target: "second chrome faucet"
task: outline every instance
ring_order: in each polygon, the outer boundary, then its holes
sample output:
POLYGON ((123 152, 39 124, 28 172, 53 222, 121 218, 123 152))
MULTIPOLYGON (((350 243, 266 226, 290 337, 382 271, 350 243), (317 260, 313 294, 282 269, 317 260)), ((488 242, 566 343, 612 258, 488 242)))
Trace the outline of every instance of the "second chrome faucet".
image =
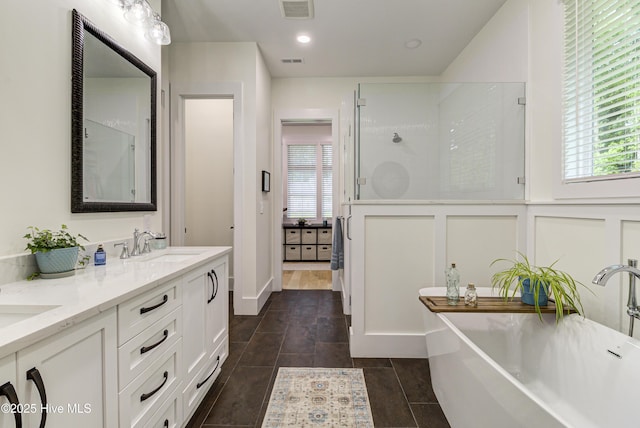
POLYGON ((621 272, 629 272, 629 292, 627 304, 627 313, 630 317, 629 332, 629 336, 633 336, 634 324, 634 319, 640 319, 640 309, 638 306, 636 296, 636 278, 640 278, 640 270, 638 270, 637 265, 638 261, 634 259, 628 259, 628 265, 612 265, 605 268, 598 273, 594 278, 592 282, 597 285, 604 286, 609 279, 615 274, 621 272))

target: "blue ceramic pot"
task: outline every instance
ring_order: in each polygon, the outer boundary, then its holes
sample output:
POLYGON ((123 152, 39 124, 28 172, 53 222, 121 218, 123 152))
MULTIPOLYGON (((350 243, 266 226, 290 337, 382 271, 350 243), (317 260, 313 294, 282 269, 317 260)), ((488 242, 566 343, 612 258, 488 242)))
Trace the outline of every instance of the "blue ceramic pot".
POLYGON ((50 273, 68 272, 74 269, 76 265, 79 251, 79 247, 72 247, 68 248, 55 249, 47 252, 39 252, 35 253, 36 261, 40 272, 45 274, 50 273))
MULTIPOLYGON (((530 279, 526 279, 522 280, 522 286, 521 301, 526 304, 535 306, 535 298, 534 294, 535 290, 530 283, 530 279)), ((546 306, 548 303, 548 296, 544 285, 540 285, 538 294, 537 298, 539 306, 546 306)))

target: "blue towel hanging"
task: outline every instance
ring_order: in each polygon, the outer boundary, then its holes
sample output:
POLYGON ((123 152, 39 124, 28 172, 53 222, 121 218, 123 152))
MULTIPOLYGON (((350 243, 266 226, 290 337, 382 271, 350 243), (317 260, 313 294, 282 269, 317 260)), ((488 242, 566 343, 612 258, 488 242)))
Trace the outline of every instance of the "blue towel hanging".
POLYGON ((344 268, 344 245, 342 229, 342 220, 337 216, 334 222, 333 233, 332 247, 331 260, 331 270, 338 270, 344 268))

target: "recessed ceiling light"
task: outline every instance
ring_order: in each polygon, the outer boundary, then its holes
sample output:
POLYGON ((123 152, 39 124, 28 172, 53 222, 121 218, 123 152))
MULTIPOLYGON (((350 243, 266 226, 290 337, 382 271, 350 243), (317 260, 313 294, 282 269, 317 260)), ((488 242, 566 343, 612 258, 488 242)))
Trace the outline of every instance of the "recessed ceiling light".
POLYGON ((422 43, 423 42, 419 39, 416 38, 412 39, 411 39, 405 42, 404 46, 408 49, 415 49, 419 47, 422 43))
POLYGON ((299 35, 298 37, 297 35, 297 40, 299 43, 306 44, 310 43, 311 39, 310 36, 306 35, 299 35))

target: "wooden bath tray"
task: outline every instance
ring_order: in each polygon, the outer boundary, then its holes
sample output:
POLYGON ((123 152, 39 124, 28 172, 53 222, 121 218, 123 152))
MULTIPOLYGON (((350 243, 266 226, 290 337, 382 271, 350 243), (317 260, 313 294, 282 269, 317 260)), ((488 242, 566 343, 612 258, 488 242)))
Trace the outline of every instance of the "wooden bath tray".
MULTIPOLYGON (((465 306, 463 296, 456 305, 448 305, 446 296, 419 296, 420 301, 432 312, 477 312, 486 313, 490 312, 495 313, 535 313, 535 307, 530 305, 524 304, 518 299, 514 300, 510 299, 506 301, 500 297, 478 297, 478 307, 465 306)), ((555 303, 549 302, 546 306, 540 307, 541 313, 555 313, 555 303)))

